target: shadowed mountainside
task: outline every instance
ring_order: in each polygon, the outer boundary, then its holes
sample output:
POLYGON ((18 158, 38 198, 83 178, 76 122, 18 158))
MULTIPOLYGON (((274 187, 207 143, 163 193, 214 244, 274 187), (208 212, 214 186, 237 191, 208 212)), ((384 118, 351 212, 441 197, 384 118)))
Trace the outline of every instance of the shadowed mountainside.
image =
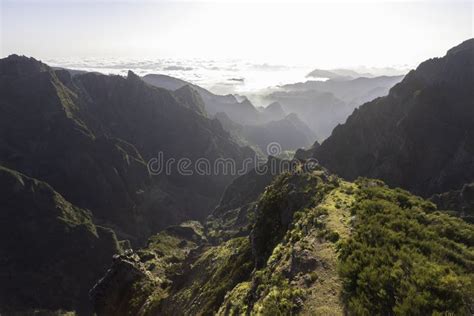
POLYGON ((350 116, 346 123, 335 128, 332 134, 316 151, 314 156, 325 166, 332 171, 350 180, 362 176, 384 179, 389 185, 399 186, 421 195, 430 196, 431 194, 460 189, 463 184, 472 182, 474 178, 474 85, 474 40, 471 39, 448 51, 445 57, 431 59, 420 64, 416 70, 410 72, 403 81, 391 89, 388 96, 376 99, 363 105, 350 116))
POLYGON ((221 157, 232 158, 238 163, 247 157, 253 157, 253 151, 248 148, 241 148, 222 127, 218 121, 206 118, 202 112, 202 99, 183 88, 175 93, 150 86, 130 71, 127 78, 89 73, 72 76, 65 70, 54 70, 34 59, 13 55, 0 61, 0 132, 3 136, 0 140, 0 162, 4 165, 46 182, 70 201, 80 207, 88 208, 102 225, 113 227, 122 238, 138 240, 157 230, 189 218, 204 218, 217 203, 224 188, 232 179, 232 175, 182 176, 175 172, 170 175, 150 176, 147 166, 147 161, 162 152, 167 156, 163 159, 187 157, 193 161, 204 156, 212 162, 221 157))
POLYGON ((0 250, 1 265, 0 274, 0 313, 10 315, 15 312, 24 312, 36 310, 51 310, 78 311, 86 315, 92 313, 87 292, 105 271, 112 261, 112 256, 121 250, 113 230, 94 225, 91 213, 71 204, 44 182, 31 178, 12 170, 0 166, 0 239, 2 240, 0 250))

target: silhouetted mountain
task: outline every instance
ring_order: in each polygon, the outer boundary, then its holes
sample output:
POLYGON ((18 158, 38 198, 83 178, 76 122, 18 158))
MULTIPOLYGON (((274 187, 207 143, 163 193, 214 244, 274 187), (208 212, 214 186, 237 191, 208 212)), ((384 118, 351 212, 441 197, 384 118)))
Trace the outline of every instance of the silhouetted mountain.
POLYGON ((214 94, 203 88, 185 81, 165 75, 154 74, 150 74, 143 77, 144 81, 154 86, 163 88, 174 91, 186 85, 191 87, 198 92, 204 102, 207 113, 212 116, 219 112, 224 112, 234 121, 240 124, 256 124, 261 120, 259 111, 245 98, 244 100, 240 101, 233 95, 227 95, 223 96, 214 94))
POLYGON ((346 80, 355 79, 361 77, 370 78, 382 76, 397 76, 405 74, 405 70, 402 70, 389 67, 380 68, 368 67, 359 67, 355 70, 351 69, 342 69, 344 68, 326 70, 320 69, 316 69, 310 72, 306 77, 321 78, 333 79, 340 80, 346 80))
POLYGON ((296 114, 293 113, 288 115, 283 119, 256 126, 244 126, 243 133, 244 137, 252 143, 256 144, 265 152, 267 152, 267 146, 271 143, 278 143, 281 147, 282 150, 294 150, 303 147, 307 147, 313 143, 316 136, 312 130, 303 122, 298 117, 296 114))
POLYGON ((400 186, 418 194, 426 196, 447 191, 460 189, 463 184, 472 182, 474 178, 474 97, 474 40, 470 39, 447 52, 444 57, 431 59, 424 62, 406 76, 403 81, 391 89, 389 95, 369 102, 354 111, 345 124, 335 128, 332 134, 316 151, 316 157, 329 169, 348 179, 354 179, 359 176, 367 176, 382 179, 392 186, 400 186))
POLYGON ((334 96, 351 105, 359 105, 363 102, 371 101, 373 98, 373 93, 382 93, 383 90, 386 95, 389 91, 389 89, 402 80, 404 76, 381 76, 370 78, 362 77, 351 80, 341 81, 337 80, 317 81, 308 81, 304 83, 296 83, 282 86, 283 90, 294 91, 309 91, 313 90, 332 93, 334 96))
POLYGON ((15 312, 21 312, 25 315, 35 314, 34 310, 48 310, 79 311, 85 314, 92 314, 88 296, 88 291, 105 272, 112 261, 112 256, 121 251, 113 230, 94 225, 90 212, 73 205, 67 201, 48 184, 0 166, 0 237, 1 241, 0 254, 1 267, 0 272, 0 313, 7 315, 16 315, 15 312))
POLYGON ((328 136, 333 127, 338 123, 343 121, 350 112, 350 108, 341 100, 335 97, 333 94, 325 92, 321 92, 314 90, 309 90, 307 91, 285 91, 275 92, 270 95, 270 99, 277 100, 283 105, 286 111, 296 113, 303 118, 304 122, 317 134, 320 140, 328 136))
POLYGON ((282 106, 279 102, 273 102, 266 107, 261 110, 263 114, 264 119, 267 121, 275 121, 283 119, 286 115, 286 114, 282 106))
POLYGON ((279 144, 282 150, 295 150, 302 147, 307 147, 314 142, 316 136, 312 130, 293 113, 286 116, 282 119, 269 122, 257 125, 241 125, 232 121, 225 113, 217 113, 216 117, 221 123, 224 128, 243 144, 249 145, 253 147, 257 147, 259 151, 265 155, 267 154, 267 148, 270 143, 275 143, 279 144))
POLYGON ((300 118, 314 130, 318 136, 318 140, 323 140, 330 135, 333 128, 339 123, 343 123, 353 110, 355 108, 361 104, 387 94, 390 88, 402 79, 402 76, 395 77, 358 78, 351 80, 308 81, 304 83, 297 83, 282 86, 280 90, 272 93, 265 98, 280 102, 286 112, 293 112, 298 114, 300 118))
POLYGON ((346 69, 322 70, 324 69, 316 69, 312 71, 305 77, 320 78, 334 79, 341 80, 348 80, 360 77, 370 77, 371 75, 366 73, 364 74, 360 74, 354 71, 346 69))
POLYGON ((258 147, 258 145, 245 138, 243 132, 244 126, 231 120, 228 115, 224 112, 219 112, 215 114, 214 119, 218 120, 222 126, 224 130, 226 130, 239 145, 251 147, 257 154, 257 155, 261 157, 265 157, 264 151, 258 147))

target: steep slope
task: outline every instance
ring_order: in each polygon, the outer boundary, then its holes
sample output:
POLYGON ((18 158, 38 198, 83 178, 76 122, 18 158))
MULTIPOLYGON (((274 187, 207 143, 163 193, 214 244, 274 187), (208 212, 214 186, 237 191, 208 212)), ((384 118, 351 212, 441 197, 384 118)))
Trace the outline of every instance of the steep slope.
POLYGON ((331 136, 316 150, 315 157, 330 170, 348 179, 354 179, 359 176, 366 176, 385 180, 388 184, 405 188, 413 192, 426 196, 459 188, 465 183, 473 182, 474 176, 474 89, 474 40, 471 39, 448 51, 446 56, 429 60, 419 65, 417 69, 409 73, 402 82, 391 89, 389 95, 364 104, 349 117, 346 123, 335 128, 331 136))
MULTIPOLYGON (((467 315, 473 310, 474 226, 456 218, 437 211, 435 205, 400 189, 391 189, 378 180, 360 179, 353 183, 341 179, 314 165, 294 164, 290 170, 279 175, 251 173, 235 181, 202 231, 204 235, 199 245, 194 244, 183 260, 176 262, 171 274, 164 280, 153 274, 155 270, 143 268, 158 258, 166 258, 162 251, 144 256, 142 252, 153 252, 153 247, 143 249, 121 260, 125 262, 136 261, 129 269, 143 272, 130 286, 121 277, 110 283, 98 283, 105 293, 119 284, 126 287, 128 295, 142 303, 135 305, 126 305, 112 311, 116 315, 125 315, 131 310, 138 315, 171 314, 182 315, 292 315, 296 314, 315 315, 359 315, 454 314, 467 315), (147 295, 135 289, 147 288, 147 295), (250 182, 248 190, 242 182, 250 182), (255 191, 262 192, 256 199, 255 191)), ((106 296, 100 296, 98 311, 103 306, 112 306, 106 296)), ((194 226, 195 235, 202 230, 194 226)), ((116 275, 113 267, 108 274, 116 275)))
POLYGON ((275 157, 269 156, 266 164, 262 165, 246 174, 235 179, 226 189, 219 204, 213 212, 207 219, 205 224, 207 236, 210 241, 215 242, 227 240, 233 237, 244 236, 249 235, 252 225, 252 220, 259 196, 272 182, 277 176, 292 169, 291 165, 288 161, 284 161, 275 157))
POLYGON ((239 147, 217 121, 206 118, 200 110, 199 99, 184 88, 174 94, 170 91, 149 86, 131 71, 127 78, 89 73, 72 76, 65 70, 55 71, 38 61, 13 55, 0 61, 0 134, 0 162, 6 166, 47 182, 74 204, 91 210, 100 223, 113 228, 124 238, 141 241, 150 234, 171 224, 192 218, 204 218, 217 203, 223 189, 232 179, 232 175, 181 176, 177 171, 167 175, 151 176, 147 167, 147 162, 162 152, 166 159, 188 158, 194 161, 205 156, 211 163, 221 157, 234 159, 238 165, 247 157, 253 157, 253 150, 239 147))
POLYGON ((130 212, 138 198, 137 192, 144 189, 150 180, 145 162, 137 151, 132 145, 108 135, 97 135, 83 122, 78 95, 65 86, 72 83, 71 78, 66 71, 53 71, 47 66, 31 58, 12 56, 0 61, 0 135, 0 162, 6 166, 47 182, 51 185, 69 200, 81 207, 93 209, 97 217, 107 219, 133 233, 136 218, 130 212))
POLYGON ((10 315, 16 312, 24 312, 42 309, 53 311, 57 310, 78 311, 87 314, 92 312, 88 297, 88 290, 105 271, 111 262, 112 256, 120 250, 115 234, 109 229, 94 225, 90 212, 73 205, 67 201, 47 184, 14 171, 0 166, 0 238, 1 242, 0 253, 1 262, 0 277, 0 314, 10 315))
POLYGON ((186 106, 190 109, 204 116, 208 116, 207 115, 205 108, 204 102, 198 93, 198 92, 188 85, 186 85, 174 91, 174 95, 180 100, 182 104, 186 106))

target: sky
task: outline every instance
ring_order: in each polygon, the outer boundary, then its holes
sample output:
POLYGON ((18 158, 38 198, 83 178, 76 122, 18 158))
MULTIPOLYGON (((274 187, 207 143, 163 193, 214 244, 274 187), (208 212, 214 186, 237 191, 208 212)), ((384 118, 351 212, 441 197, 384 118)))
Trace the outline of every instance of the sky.
POLYGON ((83 1, 0 0, 1 31, 0 36, 0 53, 2 57, 15 53, 42 59, 66 58, 169 58, 235 59, 278 64, 311 64, 323 68, 351 66, 413 66, 430 57, 441 56, 450 48, 473 36, 473 1, 402 1, 392 2, 376 1, 362 2, 318 1, 312 2, 278 1, 203 2, 199 1, 83 1))

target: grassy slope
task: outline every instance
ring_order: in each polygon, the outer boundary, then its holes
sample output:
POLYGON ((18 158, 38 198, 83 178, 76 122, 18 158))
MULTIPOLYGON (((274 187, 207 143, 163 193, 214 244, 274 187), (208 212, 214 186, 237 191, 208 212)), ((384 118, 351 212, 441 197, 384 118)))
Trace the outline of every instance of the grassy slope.
POLYGON ((380 181, 361 179, 353 183, 344 181, 323 171, 316 171, 311 173, 286 173, 276 179, 259 198, 253 219, 250 237, 235 237, 215 245, 205 242, 187 254, 183 262, 177 264, 179 272, 177 276, 170 276, 171 285, 166 289, 166 295, 156 297, 147 313, 155 313, 239 315, 243 314, 260 315, 342 315, 347 312, 356 315, 382 314, 391 315, 450 313, 468 315, 473 305, 474 229, 471 224, 439 212, 432 203, 399 189, 390 189, 380 181), (289 216, 289 223, 284 221, 289 216))

